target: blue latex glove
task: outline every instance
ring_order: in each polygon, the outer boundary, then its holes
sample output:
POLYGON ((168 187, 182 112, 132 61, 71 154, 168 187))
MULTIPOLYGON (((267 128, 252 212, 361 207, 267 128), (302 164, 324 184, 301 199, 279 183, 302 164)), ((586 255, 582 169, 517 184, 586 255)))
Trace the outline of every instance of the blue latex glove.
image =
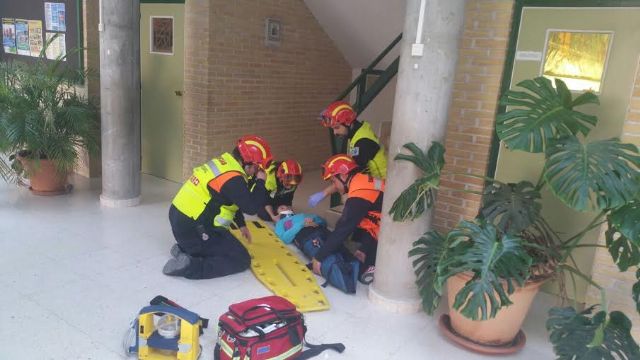
POLYGON ((318 204, 320 202, 325 198, 323 191, 321 191, 311 195, 308 200, 308 204, 311 208, 315 208, 318 204))

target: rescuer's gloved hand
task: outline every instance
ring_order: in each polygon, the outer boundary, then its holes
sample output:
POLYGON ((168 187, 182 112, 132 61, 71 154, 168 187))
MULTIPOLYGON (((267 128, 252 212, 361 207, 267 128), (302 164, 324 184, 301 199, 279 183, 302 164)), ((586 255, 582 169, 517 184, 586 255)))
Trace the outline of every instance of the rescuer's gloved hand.
POLYGON ((308 200, 308 204, 311 208, 315 208, 318 204, 320 202, 324 199, 325 196, 323 191, 321 191, 311 195, 308 200))

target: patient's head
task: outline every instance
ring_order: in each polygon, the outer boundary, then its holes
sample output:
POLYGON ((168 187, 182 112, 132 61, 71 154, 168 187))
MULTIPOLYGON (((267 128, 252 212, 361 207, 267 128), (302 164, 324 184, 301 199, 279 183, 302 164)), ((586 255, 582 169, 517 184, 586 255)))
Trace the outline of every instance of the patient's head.
POLYGON ((291 216, 295 214, 294 213, 291 207, 292 206, 285 205, 281 205, 277 207, 277 212, 281 219, 285 217, 291 216))

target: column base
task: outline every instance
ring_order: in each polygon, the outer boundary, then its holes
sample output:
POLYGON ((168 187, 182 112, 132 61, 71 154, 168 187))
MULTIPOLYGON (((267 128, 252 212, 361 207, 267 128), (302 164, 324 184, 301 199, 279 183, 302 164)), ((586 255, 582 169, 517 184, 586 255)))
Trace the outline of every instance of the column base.
POLYGON ((421 299, 396 299, 388 298, 384 296, 377 292, 373 285, 369 286, 368 297, 371 302, 381 307, 385 310, 390 312, 402 314, 413 313, 417 312, 421 310, 421 299))
POLYGON ((100 202, 101 206, 111 208, 120 208, 137 206, 140 202, 140 196, 134 198, 128 199, 111 199, 103 195, 100 195, 100 202))

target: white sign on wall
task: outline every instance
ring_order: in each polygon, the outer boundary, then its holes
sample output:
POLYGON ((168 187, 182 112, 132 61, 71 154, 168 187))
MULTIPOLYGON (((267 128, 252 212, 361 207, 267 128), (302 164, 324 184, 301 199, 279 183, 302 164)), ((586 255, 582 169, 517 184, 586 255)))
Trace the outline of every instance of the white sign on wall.
POLYGON ((542 52, 536 51, 517 51, 516 54, 516 60, 521 61, 541 61, 542 59, 542 52))

